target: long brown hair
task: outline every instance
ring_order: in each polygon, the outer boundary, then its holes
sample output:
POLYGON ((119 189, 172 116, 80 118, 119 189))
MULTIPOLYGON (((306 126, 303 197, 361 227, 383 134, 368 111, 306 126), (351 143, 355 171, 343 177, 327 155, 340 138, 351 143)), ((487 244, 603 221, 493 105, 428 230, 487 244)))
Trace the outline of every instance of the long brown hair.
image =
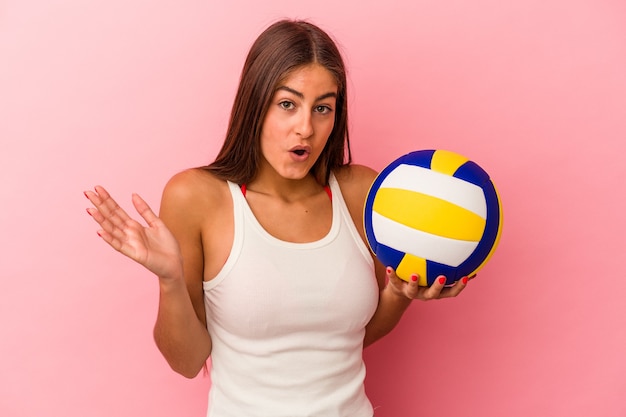
POLYGON ((313 63, 319 63, 335 76, 338 87, 334 126, 326 145, 312 169, 314 176, 321 185, 327 185, 331 170, 351 163, 351 154, 349 142, 345 67, 340 53, 336 45, 326 32, 309 22, 297 20, 281 20, 271 25, 256 39, 249 52, 242 71, 239 85, 232 109, 224 143, 214 162, 205 167, 219 178, 240 184, 249 183, 256 176, 260 158, 260 140, 262 124, 277 86, 295 69, 313 63))

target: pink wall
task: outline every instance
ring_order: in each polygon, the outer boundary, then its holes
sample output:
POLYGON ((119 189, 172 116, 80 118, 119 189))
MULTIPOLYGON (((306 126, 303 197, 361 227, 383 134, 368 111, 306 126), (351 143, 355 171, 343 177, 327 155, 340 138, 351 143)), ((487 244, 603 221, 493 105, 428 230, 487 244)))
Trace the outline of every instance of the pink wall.
POLYGON ((155 278, 104 246, 84 210, 88 203, 80 193, 98 183, 106 184, 128 209, 131 191, 138 191, 157 208, 164 182, 178 170, 210 161, 220 144, 241 65, 250 43, 267 24, 281 17, 311 18, 340 40, 350 69, 354 159, 379 169, 402 153, 421 148, 446 148, 471 156, 493 175, 505 207, 505 231, 494 258, 459 299, 413 305, 396 332, 365 352, 369 370, 367 387, 379 417, 412 416, 521 416, 616 417, 626 415, 626 303, 626 281, 621 263, 626 245, 623 154, 626 150, 626 6, 622 0, 513 0, 372 2, 324 0, 293 5, 280 1, 245 2, 155 1, 6 0, 0 3, 0 230, 2 291, 0 297, 0 416, 43 416, 81 417, 203 415, 210 381, 205 376, 189 381, 170 372, 150 338, 158 299, 155 278))

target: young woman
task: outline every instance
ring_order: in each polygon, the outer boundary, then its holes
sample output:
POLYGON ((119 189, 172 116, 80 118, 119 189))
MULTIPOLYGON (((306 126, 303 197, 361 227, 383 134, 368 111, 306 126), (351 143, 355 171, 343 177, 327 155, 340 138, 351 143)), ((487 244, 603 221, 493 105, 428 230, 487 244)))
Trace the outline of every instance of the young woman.
POLYGON ((417 286, 417 275, 409 283, 397 278, 393 270, 380 264, 367 249, 363 227, 363 204, 376 172, 351 163, 347 122, 348 115, 345 68, 340 53, 330 37, 319 28, 305 21, 279 21, 262 33, 252 46, 243 69, 224 144, 215 161, 207 167, 187 170, 174 176, 164 188, 159 218, 137 194, 131 200, 148 227, 130 218, 101 186, 85 193, 94 206, 87 210, 100 225, 99 236, 115 249, 146 267, 158 277, 161 298, 154 333, 156 344, 172 368, 186 377, 196 377, 210 356, 212 381, 208 415, 212 417, 235 416, 373 416, 373 410, 364 390, 363 348, 391 331, 413 299, 431 299, 456 296, 466 287, 467 279, 445 289, 442 280, 427 288, 417 286))

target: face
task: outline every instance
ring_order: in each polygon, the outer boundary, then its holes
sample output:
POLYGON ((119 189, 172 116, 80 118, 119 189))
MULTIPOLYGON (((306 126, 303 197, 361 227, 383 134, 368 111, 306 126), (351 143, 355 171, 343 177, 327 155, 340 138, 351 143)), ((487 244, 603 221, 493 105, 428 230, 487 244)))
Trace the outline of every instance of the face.
POLYGON ((336 100, 338 87, 334 77, 328 70, 318 64, 311 64, 295 70, 278 86, 274 93, 264 121, 260 140, 262 159, 259 173, 271 171, 286 179, 302 179, 307 175, 324 148, 334 126, 336 100))

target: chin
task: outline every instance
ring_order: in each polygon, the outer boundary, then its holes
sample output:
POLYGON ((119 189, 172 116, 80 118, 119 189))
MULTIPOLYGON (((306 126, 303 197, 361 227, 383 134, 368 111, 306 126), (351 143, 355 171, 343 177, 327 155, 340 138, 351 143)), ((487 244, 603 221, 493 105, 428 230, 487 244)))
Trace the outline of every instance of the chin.
POLYGON ((293 180, 300 180, 306 178, 311 172, 310 168, 306 170, 291 170, 281 173, 279 173, 283 178, 293 180))
POLYGON ((283 178, 291 180, 301 180, 307 177, 309 173, 310 172, 308 172, 298 175, 294 174, 288 175, 283 175, 283 178))

